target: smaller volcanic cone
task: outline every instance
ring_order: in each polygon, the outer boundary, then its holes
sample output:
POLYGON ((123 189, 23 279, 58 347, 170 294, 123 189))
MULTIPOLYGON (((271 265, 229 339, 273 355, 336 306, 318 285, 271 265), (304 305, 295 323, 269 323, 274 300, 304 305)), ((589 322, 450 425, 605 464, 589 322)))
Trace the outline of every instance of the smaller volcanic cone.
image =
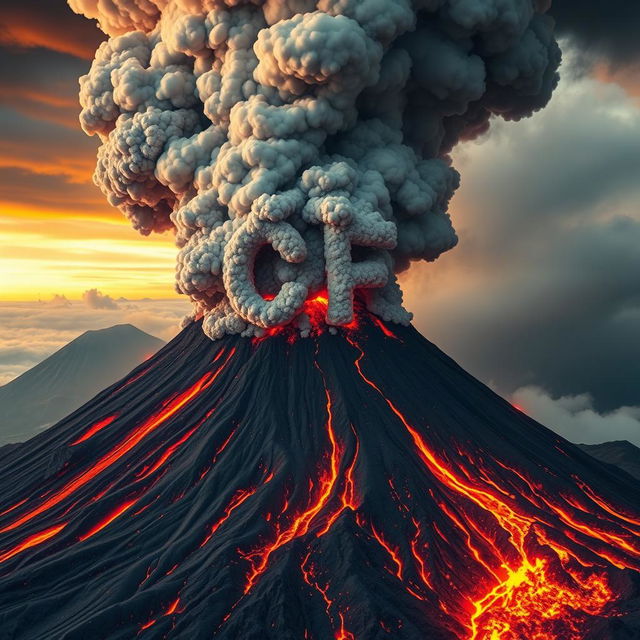
MULTIPOLYGON (((165 638, 395 640, 599 640, 638 637, 640 581, 640 487, 635 480, 600 463, 521 413, 466 373, 411 327, 390 327, 361 309, 357 324, 331 333, 312 328, 307 339, 290 327, 258 340, 233 336, 212 343, 194 322, 154 357, 59 424, 4 456, 0 484, 0 637, 4 640, 165 638)), ((311 321, 327 305, 322 296, 307 303, 311 321)))

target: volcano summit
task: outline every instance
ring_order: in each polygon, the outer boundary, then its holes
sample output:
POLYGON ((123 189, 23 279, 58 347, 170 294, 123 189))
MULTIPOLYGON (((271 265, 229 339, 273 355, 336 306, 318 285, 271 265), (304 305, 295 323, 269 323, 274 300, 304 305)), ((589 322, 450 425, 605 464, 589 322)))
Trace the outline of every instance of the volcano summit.
POLYGON ((194 322, 153 358, 53 428, 5 454, 0 482, 0 637, 7 640, 171 638, 370 640, 379 638, 465 640, 575 640, 638 637, 640 577, 640 485, 629 476, 617 473, 522 414, 473 378, 410 327, 390 327, 363 311, 358 328, 296 339, 283 333, 262 340, 231 336, 212 343, 194 322))

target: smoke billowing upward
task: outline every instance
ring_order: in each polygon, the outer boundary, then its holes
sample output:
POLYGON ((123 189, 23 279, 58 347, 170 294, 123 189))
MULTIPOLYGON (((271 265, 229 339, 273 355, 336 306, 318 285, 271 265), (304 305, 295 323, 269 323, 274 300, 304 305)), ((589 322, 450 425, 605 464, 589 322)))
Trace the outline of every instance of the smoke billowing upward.
POLYGON ((457 243, 447 206, 460 180, 447 155, 457 143, 486 131, 493 114, 516 121, 545 106, 556 84, 560 55, 544 0, 112 0, 68 0, 75 11, 97 19, 111 38, 100 46, 89 74, 81 79, 82 127, 102 140, 94 179, 112 204, 119 207, 142 234, 174 228, 178 244, 177 289, 192 299, 206 333, 214 339, 226 334, 260 335, 265 329, 294 321, 304 333, 310 325, 302 310, 307 299, 327 291, 327 323, 339 326, 353 320, 353 296, 357 290, 369 309, 389 321, 408 323, 395 275, 416 260, 434 260, 457 243))

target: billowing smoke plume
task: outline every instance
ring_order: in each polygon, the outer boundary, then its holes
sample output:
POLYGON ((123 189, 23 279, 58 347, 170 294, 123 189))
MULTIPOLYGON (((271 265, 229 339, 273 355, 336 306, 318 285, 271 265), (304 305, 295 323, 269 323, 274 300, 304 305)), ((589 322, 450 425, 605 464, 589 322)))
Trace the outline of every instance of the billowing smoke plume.
POLYGON ((295 321, 304 329, 302 310, 305 301, 327 290, 327 323, 348 324, 353 318, 353 295, 357 290, 369 309, 390 321, 409 322, 395 275, 415 260, 433 260, 458 242, 446 208, 460 180, 447 155, 457 142, 487 131, 492 114, 515 121, 546 105, 555 86, 560 57, 546 0, 68 0, 75 11, 97 19, 111 38, 99 47, 89 74, 81 78, 82 127, 102 139, 94 179, 113 205, 118 206, 142 234, 174 228, 180 250, 177 269, 177 290, 190 296, 209 336, 216 338, 228 333, 260 334, 263 329, 295 321))

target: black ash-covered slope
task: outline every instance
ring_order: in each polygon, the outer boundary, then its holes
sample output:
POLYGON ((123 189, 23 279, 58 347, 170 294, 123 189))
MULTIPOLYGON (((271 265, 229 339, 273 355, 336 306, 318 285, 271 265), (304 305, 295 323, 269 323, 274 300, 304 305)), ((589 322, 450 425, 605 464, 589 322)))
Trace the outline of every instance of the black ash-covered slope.
POLYGON ((579 444, 580 448, 599 460, 622 469, 634 477, 640 480, 640 448, 625 440, 619 441, 612 441, 599 444, 579 444))
POLYGON ((235 337, 211 343, 197 323, 189 326, 157 355, 54 427, 3 455, 0 476, 0 638, 15 640, 168 638, 241 640, 518 639, 640 638, 640 484, 598 461, 522 414, 470 376, 412 328, 387 329, 372 318, 362 318, 359 329, 292 341, 282 334, 258 342, 235 337))

